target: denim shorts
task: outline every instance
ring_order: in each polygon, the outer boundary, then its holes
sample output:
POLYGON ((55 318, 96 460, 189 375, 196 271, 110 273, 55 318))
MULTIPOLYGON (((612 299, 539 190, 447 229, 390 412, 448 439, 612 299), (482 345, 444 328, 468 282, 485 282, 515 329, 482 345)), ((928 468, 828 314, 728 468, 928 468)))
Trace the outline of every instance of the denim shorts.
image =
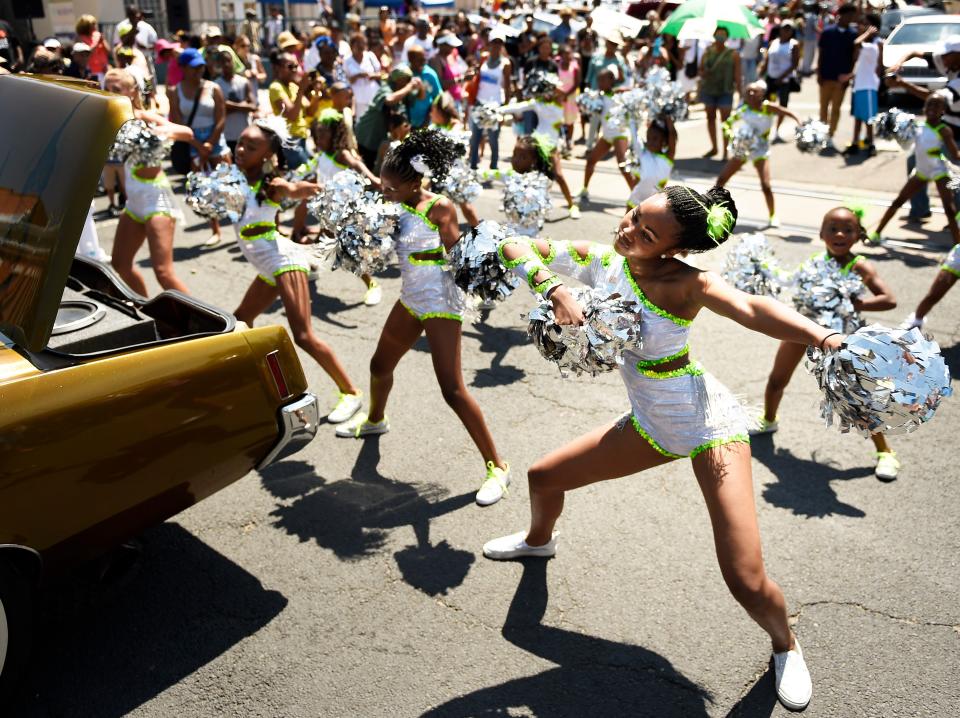
POLYGON ((723 108, 724 109, 732 108, 733 102, 733 93, 726 93, 718 95, 709 94, 701 92, 699 95, 699 100, 707 107, 723 108))
MULTIPOLYGON (((210 152, 210 158, 216 158, 226 156, 228 149, 222 132, 216 144, 210 152)), ((205 128, 196 128, 193 130, 195 139, 201 142, 206 142, 213 133, 214 127, 212 126, 205 128)), ((190 152, 192 158, 196 158, 198 155, 196 148, 191 145, 190 152)))

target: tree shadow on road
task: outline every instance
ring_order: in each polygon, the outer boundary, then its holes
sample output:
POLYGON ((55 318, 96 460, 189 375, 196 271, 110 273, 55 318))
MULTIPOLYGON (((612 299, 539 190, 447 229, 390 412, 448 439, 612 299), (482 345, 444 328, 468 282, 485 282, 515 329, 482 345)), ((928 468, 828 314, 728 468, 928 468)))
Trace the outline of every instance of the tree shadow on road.
POLYGON ((873 467, 867 466, 841 470, 832 465, 818 461, 814 452, 811 459, 803 459, 793 454, 789 449, 775 448, 770 436, 753 437, 751 447, 753 456, 768 468, 778 481, 763 488, 762 497, 772 505, 791 510, 795 515, 820 518, 833 515, 861 518, 866 515, 864 511, 841 501, 831 485, 832 481, 848 481, 872 475, 873 467))
POLYGON ((0 713, 19 718, 89 718, 120 718, 177 684, 268 624, 286 607, 287 599, 279 592, 264 589, 259 580, 175 523, 165 523, 143 534, 143 550, 138 567, 129 572, 120 583, 107 587, 77 575, 50 587, 41 594, 37 611, 34 659, 21 698, 0 708, 0 713))
POLYGON ((422 718, 458 718, 472 716, 532 715, 552 718, 594 716, 654 716, 658 718, 706 716, 706 702, 713 702, 710 693, 677 671, 667 659, 643 647, 609 640, 543 625, 548 597, 546 560, 525 560, 522 575, 502 630, 503 637, 516 646, 558 666, 534 675, 491 686, 451 700, 424 713, 422 718))
POLYGON ((357 561, 380 553, 385 547, 389 529, 410 526, 414 531, 416 543, 396 552, 394 556, 405 582, 429 595, 444 594, 462 583, 475 559, 471 552, 454 549, 445 541, 433 546, 429 539, 430 520, 461 508, 473 502, 473 492, 448 497, 449 491, 441 485, 428 483, 410 485, 380 475, 378 464, 380 459, 379 436, 364 439, 350 480, 330 482, 319 476, 309 463, 298 461, 284 461, 260 471, 263 486, 279 499, 293 501, 279 505, 271 514, 276 525, 304 542, 311 541, 331 551, 342 561, 357 561))

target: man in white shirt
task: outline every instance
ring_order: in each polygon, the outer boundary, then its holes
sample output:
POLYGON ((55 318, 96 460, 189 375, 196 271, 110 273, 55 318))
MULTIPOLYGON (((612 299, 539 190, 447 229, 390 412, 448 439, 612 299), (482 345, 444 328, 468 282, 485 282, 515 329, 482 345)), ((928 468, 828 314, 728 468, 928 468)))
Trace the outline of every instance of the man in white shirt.
POLYGON ((408 63, 408 51, 410 47, 415 46, 422 48, 428 62, 437 51, 434 45, 434 37, 429 33, 430 27, 429 22, 424 18, 418 18, 415 25, 416 30, 415 34, 411 36, 404 42, 401 62, 408 63))
POLYGON ((280 34, 284 29, 284 17, 278 6, 272 5, 269 9, 269 17, 264 24, 265 38, 264 40, 266 49, 273 49, 276 45, 277 40, 280 34))
POLYGON ((343 62, 343 68, 354 95, 356 106, 356 117, 362 116, 379 88, 382 69, 379 61, 375 55, 367 50, 367 41, 364 33, 358 32, 353 35, 350 40, 351 54, 346 57, 343 62))
POLYGON ((113 44, 115 48, 121 44, 121 38, 126 34, 130 27, 135 27, 137 34, 135 42, 135 46, 143 55, 146 61, 147 69, 151 77, 155 77, 155 72, 153 60, 155 47, 158 36, 156 30, 143 19, 143 13, 136 4, 129 4, 125 6, 126 18, 116 25, 113 44))

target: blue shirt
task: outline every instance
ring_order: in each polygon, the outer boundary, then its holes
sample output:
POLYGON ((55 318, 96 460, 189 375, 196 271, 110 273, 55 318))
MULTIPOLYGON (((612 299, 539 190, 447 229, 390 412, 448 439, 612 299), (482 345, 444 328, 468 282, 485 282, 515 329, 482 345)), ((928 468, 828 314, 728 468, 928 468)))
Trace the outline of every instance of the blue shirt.
POLYGON ((568 24, 561 23, 561 24, 553 28, 549 33, 549 37, 554 43, 563 44, 567 41, 573 32, 572 27, 568 24))
POLYGON ((842 74, 853 72, 855 43, 857 32, 851 25, 845 29, 835 24, 831 24, 825 28, 821 34, 818 44, 819 52, 819 76, 821 80, 834 81, 842 74))
POLYGON ((408 113, 410 122, 413 128, 419 128, 428 124, 431 105, 436 97, 443 91, 438 75, 430 66, 426 65, 418 75, 426 87, 426 94, 422 100, 414 94, 408 95, 408 113))

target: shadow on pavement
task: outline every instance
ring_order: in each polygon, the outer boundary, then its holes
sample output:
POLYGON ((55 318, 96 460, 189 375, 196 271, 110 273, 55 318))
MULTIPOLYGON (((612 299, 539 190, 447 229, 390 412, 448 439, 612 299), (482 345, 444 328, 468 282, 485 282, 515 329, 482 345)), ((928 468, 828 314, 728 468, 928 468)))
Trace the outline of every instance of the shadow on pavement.
POLYGON ((492 354, 489 369, 482 369, 477 371, 470 386, 483 387, 505 386, 521 380, 527 375, 522 368, 503 363, 507 353, 514 347, 525 345, 529 341, 525 330, 512 327, 496 327, 483 322, 472 325, 471 331, 464 331, 463 336, 479 340, 479 352, 492 354))
POLYGON ((777 704, 772 672, 769 667, 767 671, 755 682, 748 693, 735 704, 727 714, 727 718, 769 718, 777 704))
POLYGON ((713 700, 707 691, 681 674, 663 656, 642 647, 608 640, 542 624, 548 600, 547 562, 542 560, 525 561, 522 575, 501 633, 508 642, 558 666, 534 675, 491 686, 449 701, 424 713, 422 718, 455 718, 471 716, 529 715, 542 717, 625 716, 654 716, 658 718, 706 716, 706 702, 713 700))
POLYGON ((7 717, 120 718, 197 671, 270 622, 286 607, 287 599, 276 591, 266 590, 256 578, 175 523, 164 523, 141 536, 144 550, 138 566, 115 585, 105 588, 88 578, 74 577, 49 588, 41 596, 37 614, 33 664, 19 700, 12 706, 4 706, 0 712, 7 717))
POLYGON ((302 541, 312 541, 346 561, 358 560, 378 554, 385 546, 389 529, 411 526, 417 542, 397 552, 394 557, 406 583, 429 595, 443 594, 462 583, 475 559, 473 553, 455 549, 444 541, 434 546, 429 541, 430 520, 471 504, 475 498, 472 492, 450 497, 446 488, 437 484, 406 484, 382 476, 377 469, 380 458, 379 437, 371 437, 364 440, 350 479, 328 483, 310 464, 299 461, 283 461, 264 469, 260 474, 264 487, 279 499, 293 501, 279 506, 271 513, 276 525, 302 541))
POLYGON ((831 485, 833 481, 853 480, 872 475, 874 469, 870 466, 840 470, 831 465, 817 461, 815 452, 812 459, 804 459, 796 456, 788 449, 774 447, 771 436, 753 437, 751 443, 752 455, 769 469, 778 481, 764 487, 762 494, 764 500, 775 506, 791 510, 795 515, 809 517, 823 517, 834 515, 861 518, 866 516, 865 512, 854 506, 842 502, 831 485))

